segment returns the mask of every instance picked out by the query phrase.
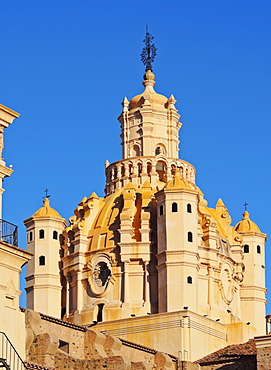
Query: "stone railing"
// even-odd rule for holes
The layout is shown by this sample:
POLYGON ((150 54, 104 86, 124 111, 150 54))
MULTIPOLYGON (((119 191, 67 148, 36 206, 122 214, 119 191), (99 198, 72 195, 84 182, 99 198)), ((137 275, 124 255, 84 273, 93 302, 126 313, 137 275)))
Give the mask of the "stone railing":
POLYGON ((173 177, 176 167, 180 169, 181 176, 185 180, 195 183, 195 179, 196 169, 189 163, 180 159, 167 158, 161 155, 157 156, 151 157, 134 157, 118 161, 107 165, 105 172, 106 174, 106 187, 105 191, 107 195, 111 194, 125 185, 130 181, 134 184, 136 188, 140 188, 147 179, 153 188, 162 189, 167 181, 169 181, 173 177))

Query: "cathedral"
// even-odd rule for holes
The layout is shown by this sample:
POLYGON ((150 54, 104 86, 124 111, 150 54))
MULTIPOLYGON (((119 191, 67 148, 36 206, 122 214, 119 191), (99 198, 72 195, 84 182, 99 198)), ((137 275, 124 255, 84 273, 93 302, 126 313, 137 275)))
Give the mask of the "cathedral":
POLYGON ((50 200, 46 198, 42 207, 24 221, 27 231, 27 251, 34 254, 27 266, 26 287, 28 308, 81 326, 94 326, 99 330, 151 346, 162 347, 176 356, 180 350, 191 360, 230 343, 244 341, 257 334, 265 334, 265 293, 265 244, 266 236, 252 220, 246 209, 241 221, 232 227, 230 213, 220 198, 214 208, 209 207, 202 191, 196 184, 196 170, 193 165, 179 158, 179 131, 182 125, 173 94, 167 97, 155 91, 156 80, 151 66, 156 52, 151 35, 147 32, 142 58, 146 68, 142 83, 144 91, 130 99, 124 98, 119 119, 121 131, 122 159, 113 163, 105 162, 105 196, 101 198, 94 193, 80 201, 68 223, 50 205, 50 200), (201 351, 191 348, 190 340, 199 336, 207 343, 206 348, 201 351), (181 341, 165 343, 166 333, 177 331, 185 338, 181 341))

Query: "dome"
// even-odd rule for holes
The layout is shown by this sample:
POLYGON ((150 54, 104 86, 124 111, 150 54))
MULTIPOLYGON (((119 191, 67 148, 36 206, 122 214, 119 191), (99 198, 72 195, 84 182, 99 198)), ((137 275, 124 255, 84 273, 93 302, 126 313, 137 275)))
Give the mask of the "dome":
POLYGON ((50 216, 55 217, 62 218, 56 210, 54 209, 49 205, 50 201, 48 198, 45 198, 43 201, 43 206, 34 213, 33 217, 43 217, 50 216))
POLYGON ((243 214, 243 219, 239 222, 236 224, 235 229, 238 232, 244 233, 247 232, 261 232, 259 228, 255 222, 251 221, 249 217, 249 214, 246 210, 243 214))
POLYGON ((165 189, 176 188, 186 188, 191 189, 191 188, 190 184, 183 179, 180 174, 180 170, 176 168, 173 179, 169 180, 165 186, 165 189))
POLYGON ((142 106, 145 100, 143 97, 149 97, 149 101, 152 106, 157 107, 161 107, 161 106, 165 108, 166 103, 168 102, 168 98, 165 96, 157 93, 154 89, 155 82, 154 80, 155 76, 149 69, 144 76, 145 80, 143 82, 143 86, 144 84, 145 88, 144 92, 132 98, 130 101, 129 109, 131 110, 142 106))

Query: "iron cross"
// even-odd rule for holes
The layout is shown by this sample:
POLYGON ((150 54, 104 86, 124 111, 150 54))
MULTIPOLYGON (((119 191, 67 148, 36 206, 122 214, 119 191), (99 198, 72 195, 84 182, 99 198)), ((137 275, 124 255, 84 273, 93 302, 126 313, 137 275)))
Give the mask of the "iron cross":
POLYGON ((47 194, 46 195, 44 198, 48 198, 51 196, 49 195, 48 194, 49 190, 47 188, 43 191, 47 194))
POLYGON ((242 205, 245 207, 245 211, 247 211, 248 202, 247 204, 246 202, 242 205))

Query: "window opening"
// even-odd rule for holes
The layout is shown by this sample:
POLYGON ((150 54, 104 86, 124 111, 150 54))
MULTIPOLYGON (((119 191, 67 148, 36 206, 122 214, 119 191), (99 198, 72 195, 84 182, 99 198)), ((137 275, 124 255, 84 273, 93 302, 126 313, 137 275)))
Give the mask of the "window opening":
POLYGON ((171 165, 171 175, 174 176, 176 170, 176 166, 175 165, 171 165))
POLYGON ((69 343, 65 341, 61 340, 59 340, 59 344, 58 348, 67 353, 69 353, 69 343))
POLYGON ((39 231, 39 238, 42 239, 43 239, 45 234, 43 229, 42 229, 40 230, 39 231))
POLYGON ((188 234, 188 242, 193 242, 193 236, 192 232, 189 231, 188 234))
POLYGON ((121 176, 124 177, 125 173, 125 168, 123 164, 121 167, 121 176))
POLYGON ((57 240, 58 238, 58 232, 57 231, 53 231, 53 239, 57 240))
POLYGON ((29 241, 30 243, 33 239, 33 233, 34 232, 30 231, 29 236, 29 241))
POLYGON ((244 245, 244 253, 249 253, 249 245, 244 245))
POLYGON ((133 152, 134 156, 140 156, 140 147, 138 145, 134 145, 133 149, 134 153, 133 152))
POLYGON ((164 163, 160 162, 159 161, 156 165, 156 170, 159 171, 164 171, 165 170, 165 166, 164 163))
POLYGON ((140 163, 138 163, 138 177, 142 172, 142 164, 140 163))
POLYGON ((160 216, 163 215, 163 210, 164 212, 163 208, 163 205, 161 205, 160 208, 160 216))
POLYGON ((44 257, 43 255, 39 257, 39 264, 40 266, 44 266, 45 264, 45 255, 44 257))
POLYGON ((261 254, 261 246, 259 245, 257 245, 257 253, 260 254, 261 254))
POLYGON ((188 203, 187 206, 187 213, 192 213, 192 207, 190 203, 188 203))
POLYGON ((192 277, 190 276, 187 277, 187 282, 188 284, 192 284, 192 277))
POLYGON ((103 320, 103 312, 104 304, 99 304, 98 306, 97 321, 98 322, 102 322, 103 320))
POLYGON ((159 161, 160 162, 157 162, 156 166, 156 170, 158 174, 159 178, 159 181, 166 182, 166 167, 164 163, 159 161))
POLYGON ((176 202, 172 203, 172 212, 178 212, 178 206, 176 202))

